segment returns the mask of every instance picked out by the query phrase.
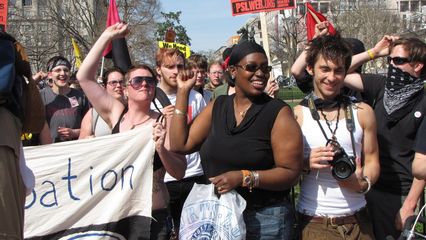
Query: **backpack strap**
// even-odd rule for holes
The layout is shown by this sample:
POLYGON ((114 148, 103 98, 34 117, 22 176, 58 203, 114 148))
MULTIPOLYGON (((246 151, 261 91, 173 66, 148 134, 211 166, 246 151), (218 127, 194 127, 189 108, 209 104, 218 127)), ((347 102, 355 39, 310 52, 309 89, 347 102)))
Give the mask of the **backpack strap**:
MULTIPOLYGON (((156 86, 155 98, 153 99, 157 99, 159 101, 163 108, 169 105, 171 105, 171 103, 169 99, 165 93, 161 88, 157 87, 156 86)), ((154 102, 155 104, 155 101, 154 102)))

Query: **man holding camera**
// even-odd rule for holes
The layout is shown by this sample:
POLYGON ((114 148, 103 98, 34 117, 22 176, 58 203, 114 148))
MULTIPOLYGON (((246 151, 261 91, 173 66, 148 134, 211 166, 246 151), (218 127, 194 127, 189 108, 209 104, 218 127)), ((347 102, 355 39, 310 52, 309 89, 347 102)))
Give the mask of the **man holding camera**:
POLYGON ((303 178, 298 205, 299 219, 302 239, 374 239, 372 225, 367 212, 365 196, 377 179, 380 171, 376 133, 376 123, 372 108, 364 103, 355 103, 352 99, 341 94, 341 89, 352 58, 350 47, 339 35, 316 37, 309 45, 306 55, 307 71, 313 78, 314 90, 295 109, 295 115, 304 135, 305 143, 305 166, 306 174, 303 178))
POLYGON ((359 91, 363 92, 364 100, 373 107, 377 120, 377 129, 379 146, 381 170, 379 179, 367 196, 368 208, 372 217, 376 239, 383 239, 389 235, 395 238, 399 237, 401 228, 409 216, 414 214, 419 199, 424 190, 425 181, 413 178, 411 167, 415 154, 415 142, 425 138, 418 130, 426 112, 426 100, 424 86, 424 82, 426 78, 426 43, 416 38, 399 38, 392 36, 384 36, 373 48, 354 56, 352 65, 356 67, 378 57, 387 56, 388 66, 388 71, 386 76, 370 74, 361 74, 355 73, 347 75, 345 79, 345 85, 359 91))

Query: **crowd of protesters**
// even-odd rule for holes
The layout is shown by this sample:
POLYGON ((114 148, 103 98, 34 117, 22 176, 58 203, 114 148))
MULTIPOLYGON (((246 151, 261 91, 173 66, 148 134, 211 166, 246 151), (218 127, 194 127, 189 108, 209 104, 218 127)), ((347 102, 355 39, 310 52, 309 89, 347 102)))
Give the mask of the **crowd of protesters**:
MULTIPOLYGON (((424 91, 426 76, 426 43, 416 38, 385 36, 373 47, 367 50, 358 39, 341 38, 340 33, 329 35, 327 21, 316 25, 316 34, 296 60, 291 71, 299 86, 307 95, 294 109, 276 97, 279 87, 271 72, 267 56, 262 46, 252 41, 242 42, 225 50, 222 59, 210 62, 203 55, 193 54, 187 60, 178 49, 158 49, 156 56, 156 66, 152 68, 145 64, 135 64, 127 71, 117 68, 107 70, 99 83, 96 78, 102 52, 112 40, 125 37, 129 33, 128 24, 118 23, 109 27, 103 32, 84 60, 76 75, 77 82, 72 82, 71 62, 61 56, 55 56, 48 61, 45 72, 37 72, 31 78, 38 83, 45 111, 45 122, 39 132, 22 134, 23 145, 39 145, 109 135, 151 125, 155 144, 152 209, 151 239, 169 239, 178 232, 180 217, 184 202, 195 183, 213 183, 219 195, 235 190, 246 200, 247 206, 243 215, 249 239, 384 239, 389 236, 397 239, 407 218, 415 214, 425 187, 426 169, 424 162, 426 158, 426 99, 424 91), (363 74, 361 66, 368 61, 385 57, 389 68, 386 75, 363 74), (294 210, 291 202, 290 189, 300 181, 300 193, 294 210), (172 216, 174 229, 167 221, 172 216)), ((23 239, 23 189, 16 164, 22 151, 20 122, 4 105, 0 105, 0 114, 3 123, 0 127, 0 215, 12 220, 0 217, 0 239, 23 239)))

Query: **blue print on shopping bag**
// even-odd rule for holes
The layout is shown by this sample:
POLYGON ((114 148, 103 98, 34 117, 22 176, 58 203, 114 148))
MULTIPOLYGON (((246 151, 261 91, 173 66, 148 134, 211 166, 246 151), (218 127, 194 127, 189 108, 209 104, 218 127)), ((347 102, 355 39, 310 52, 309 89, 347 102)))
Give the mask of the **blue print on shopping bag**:
POLYGON ((196 184, 187 199, 184 206, 181 217, 180 235, 180 239, 245 239, 245 226, 242 214, 246 205, 245 200, 237 193, 235 191, 222 195, 220 199, 214 194, 214 186, 208 185, 200 185, 196 184))

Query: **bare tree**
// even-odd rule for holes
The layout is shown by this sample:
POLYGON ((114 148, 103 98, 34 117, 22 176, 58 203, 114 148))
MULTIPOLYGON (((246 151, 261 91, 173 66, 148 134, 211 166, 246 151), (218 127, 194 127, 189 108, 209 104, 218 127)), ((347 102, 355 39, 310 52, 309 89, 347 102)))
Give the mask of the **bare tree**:
POLYGON ((298 46, 303 43, 303 42, 306 37, 306 31, 304 27, 304 19, 303 15, 296 15, 294 11, 286 11, 284 14, 278 15, 281 19, 279 19, 276 30, 269 34, 269 38, 271 39, 270 50, 272 62, 278 61, 281 66, 284 75, 289 76, 291 67, 298 55, 298 46))
MULTIPOLYGON (((353 6, 350 11, 339 8, 339 1, 334 1, 331 5, 331 18, 333 23, 341 32, 342 36, 356 38, 362 41, 367 49, 373 47, 384 35, 391 34, 397 34, 403 31, 403 30, 399 17, 394 10, 385 9, 385 5, 379 1, 372 1, 368 2, 360 1, 359 4, 353 6)), ((377 73, 383 71, 384 63, 381 59, 369 62, 365 67, 365 71, 377 73)))
MULTIPOLYGON (((48 59, 54 55, 60 54, 74 61, 74 56, 71 41, 71 37, 76 40, 83 56, 88 52, 93 44, 105 28, 109 0, 33 0, 31 6, 22 6, 22 1, 17 1, 11 4, 10 19, 10 29, 13 29, 13 33, 26 47, 31 61, 36 71, 44 68, 48 59)), ((117 0, 117 4, 122 20, 130 24, 131 33, 128 38, 129 51, 133 61, 144 61, 153 62, 153 52, 156 46, 154 35, 155 29, 155 20, 159 14, 159 0, 117 0)))

